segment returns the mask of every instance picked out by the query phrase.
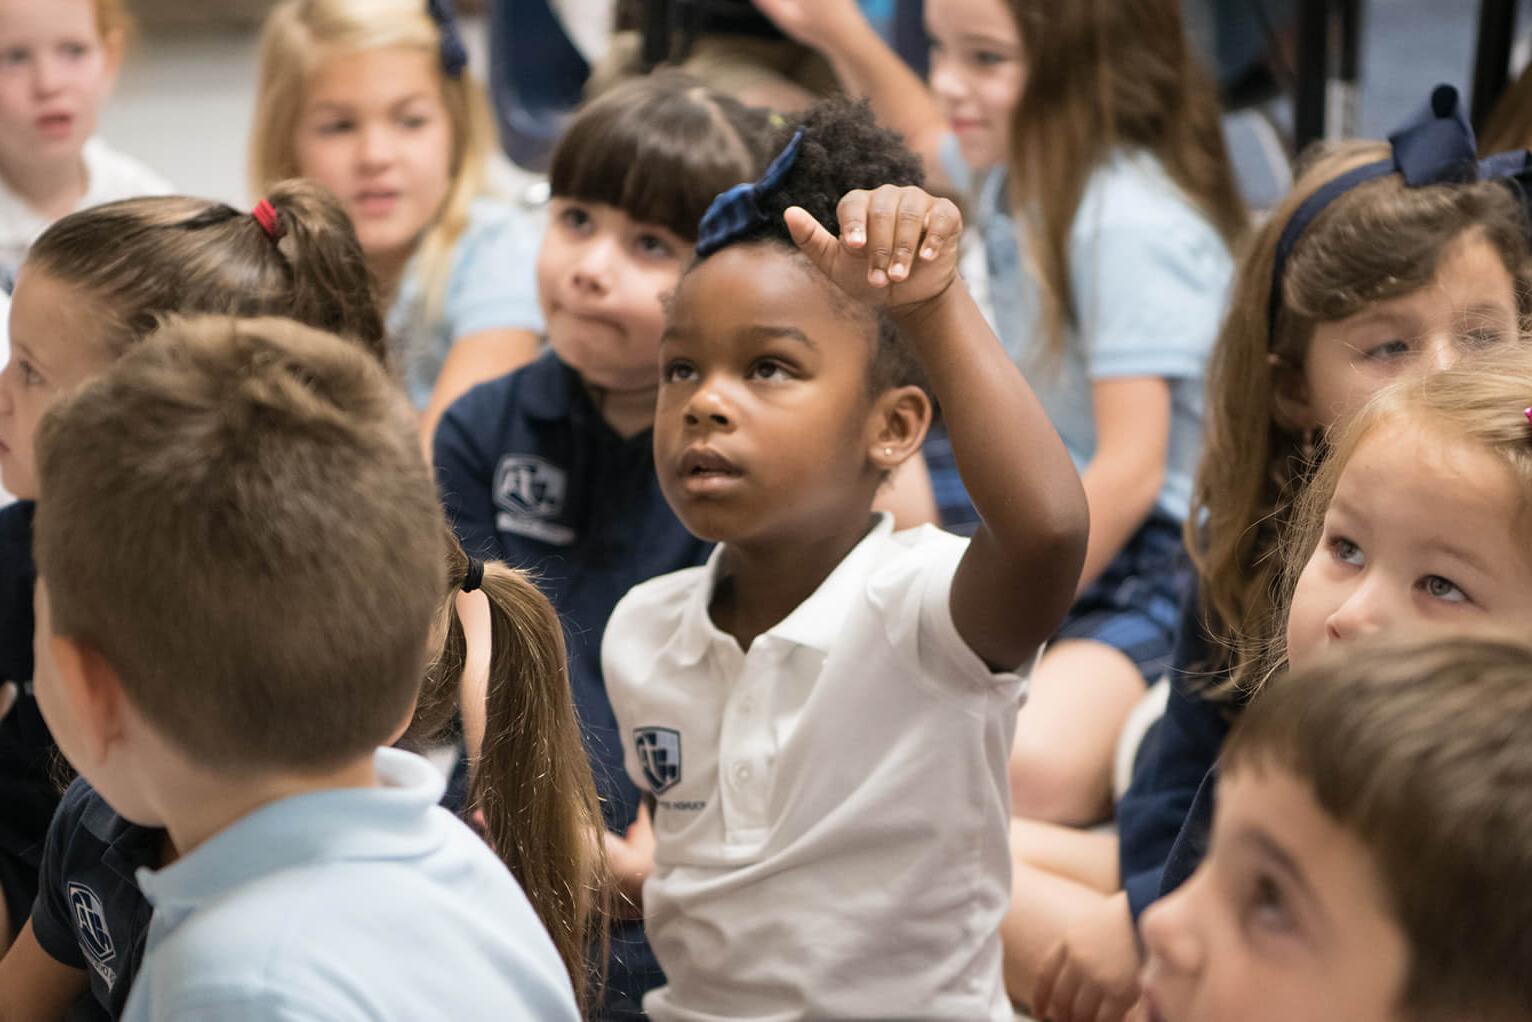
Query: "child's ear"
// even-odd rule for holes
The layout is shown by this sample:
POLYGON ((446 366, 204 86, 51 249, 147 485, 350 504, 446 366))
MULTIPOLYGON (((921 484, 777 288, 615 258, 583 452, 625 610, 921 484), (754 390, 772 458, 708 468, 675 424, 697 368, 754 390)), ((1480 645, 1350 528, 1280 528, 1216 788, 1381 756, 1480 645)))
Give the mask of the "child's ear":
POLYGON ((115 88, 116 80, 122 66, 127 46, 126 32, 119 28, 102 34, 102 44, 105 61, 104 72, 108 79, 107 92, 111 92, 115 88))
POLYGON ((920 449, 932 418, 932 406, 929 398, 921 388, 912 385, 889 389, 878 396, 868 421, 868 455, 871 462, 884 472, 891 472, 920 449))
POLYGON ((1318 426, 1316 414, 1312 406, 1309 388, 1301 367, 1294 366, 1289 360, 1273 354, 1270 359, 1273 401, 1273 418, 1278 425, 1289 432, 1299 435, 1306 435, 1318 426))
POLYGON ((123 732, 125 699, 120 676, 101 654, 93 648, 67 637, 55 634, 49 640, 57 687, 67 707, 76 732, 72 745, 77 753, 88 758, 90 764, 102 763, 123 732))

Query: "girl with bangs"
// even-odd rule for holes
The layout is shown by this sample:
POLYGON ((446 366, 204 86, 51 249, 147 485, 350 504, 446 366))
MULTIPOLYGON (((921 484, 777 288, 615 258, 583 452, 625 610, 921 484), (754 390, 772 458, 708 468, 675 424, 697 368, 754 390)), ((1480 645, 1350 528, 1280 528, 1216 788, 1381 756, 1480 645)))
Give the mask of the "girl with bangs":
MULTIPOLYGON (((527 367, 472 389, 447 410, 435 435, 434 458, 448 517, 468 554, 532 571, 562 619, 568 639, 570 683, 601 802, 617 898, 602 1017, 634 1017, 645 992, 664 981, 642 932, 640 892, 653 855, 649 817, 623 767, 623 754, 598 655, 608 618, 620 597, 641 581, 705 561, 709 547, 686 531, 664 500, 655 473, 651 439, 659 381, 658 353, 667 300, 692 257, 701 217, 716 194, 759 175, 767 156, 768 117, 678 75, 659 74, 616 87, 588 104, 574 119, 552 158, 550 220, 535 267, 548 349, 527 367)), ((485 702, 464 692, 463 717, 470 755, 489 754, 516 736, 485 732, 485 702)), ((487 613, 470 605, 462 608, 470 649, 489 648, 487 613)))
MULTIPOLYGON (((1089 550, 1075 605, 1042 658, 1020 716, 1011 765, 1015 815, 1074 827, 1098 822, 1109 815, 1113 753, 1127 716, 1169 664, 1187 574, 1180 538, 1201 443, 1202 375, 1226 305, 1234 248, 1246 226, 1219 124, 1216 92, 1186 43, 1177 0, 929 0, 924 11, 932 56, 929 91, 880 40, 850 0, 758 0, 785 31, 826 54, 849 90, 870 97, 877 114, 922 153, 932 180, 964 196, 983 245, 995 330, 1044 403, 1083 477, 1091 515, 1089 550)), ((974 518, 939 429, 925 450, 945 525, 971 528, 974 518)))
POLYGON ((250 154, 250 184, 258 194, 285 177, 311 177, 339 198, 357 228, 386 316, 391 352, 411 399, 422 412, 422 432, 428 444, 442 410, 471 386, 522 366, 536 355, 541 327, 531 270, 539 229, 529 212, 489 194, 485 176, 495 136, 483 88, 467 70, 467 55, 448 0, 286 0, 274 8, 265 24, 250 154))

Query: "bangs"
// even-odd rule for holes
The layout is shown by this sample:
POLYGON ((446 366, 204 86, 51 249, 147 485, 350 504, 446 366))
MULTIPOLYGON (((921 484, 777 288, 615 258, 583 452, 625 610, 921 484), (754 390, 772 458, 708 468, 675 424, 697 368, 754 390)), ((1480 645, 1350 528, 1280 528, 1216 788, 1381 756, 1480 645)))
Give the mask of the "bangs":
POLYGON ((661 226, 687 241, 696 241, 702 216, 718 193, 756 177, 761 156, 719 107, 719 100, 681 76, 663 75, 622 86, 592 102, 577 116, 555 149, 550 169, 550 186, 553 197, 614 206, 638 222, 661 226))

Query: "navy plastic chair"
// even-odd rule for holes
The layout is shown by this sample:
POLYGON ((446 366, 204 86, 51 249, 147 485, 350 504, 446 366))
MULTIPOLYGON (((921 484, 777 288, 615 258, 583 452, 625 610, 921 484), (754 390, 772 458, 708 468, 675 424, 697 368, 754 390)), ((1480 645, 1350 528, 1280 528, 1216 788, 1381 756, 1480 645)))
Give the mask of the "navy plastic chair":
POLYGON ((525 169, 545 172, 555 144, 571 112, 581 101, 583 88, 591 70, 572 42, 546 0, 491 0, 490 8, 490 80, 487 87, 498 119, 502 146, 512 161, 525 169))

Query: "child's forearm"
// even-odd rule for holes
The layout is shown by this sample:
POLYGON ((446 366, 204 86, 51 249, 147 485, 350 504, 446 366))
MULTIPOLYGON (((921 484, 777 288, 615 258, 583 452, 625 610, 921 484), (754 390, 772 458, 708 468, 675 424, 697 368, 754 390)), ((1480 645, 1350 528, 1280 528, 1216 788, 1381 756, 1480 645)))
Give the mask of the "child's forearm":
POLYGON ((1003 617, 1023 656, 1050 635, 1072 601, 1086 549, 1089 519, 1083 489, 1070 457, 1040 402, 999 344, 965 286, 957 279, 945 292, 900 318, 900 326, 917 349, 943 412, 961 477, 983 522, 975 536, 973 562, 981 576, 979 584, 954 588, 954 618, 972 612, 976 618, 1003 617), (959 600, 1000 600, 1009 605, 992 609, 957 607, 959 600))

